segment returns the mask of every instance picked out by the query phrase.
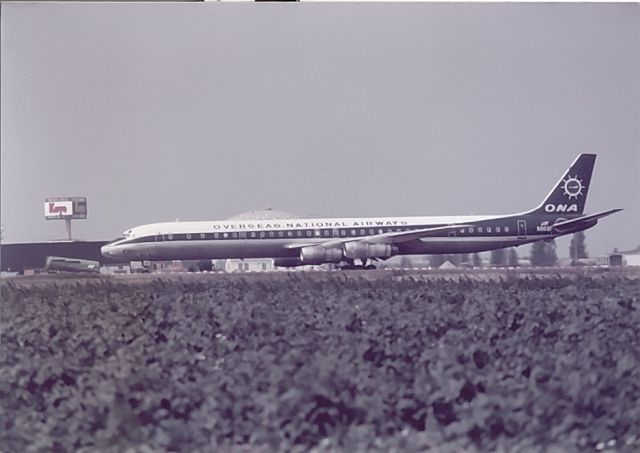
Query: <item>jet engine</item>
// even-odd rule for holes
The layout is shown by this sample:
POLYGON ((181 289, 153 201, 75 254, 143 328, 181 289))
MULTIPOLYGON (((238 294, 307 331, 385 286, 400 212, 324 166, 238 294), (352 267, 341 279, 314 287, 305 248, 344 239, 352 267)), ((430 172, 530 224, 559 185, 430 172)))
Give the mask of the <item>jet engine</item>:
POLYGON ((290 257, 292 258, 275 258, 274 261, 274 265, 278 267, 292 267, 299 266, 303 264, 299 258, 295 257, 290 257))
POLYGON ((343 251, 339 248, 326 248, 319 246, 309 246, 307 247, 303 247, 300 251, 300 260, 302 264, 319 264, 331 262, 337 263, 343 260, 343 251))
POLYGON ((370 244, 359 242, 349 242, 344 244, 344 257, 351 259, 387 258, 393 256, 397 251, 397 247, 387 244, 370 244))

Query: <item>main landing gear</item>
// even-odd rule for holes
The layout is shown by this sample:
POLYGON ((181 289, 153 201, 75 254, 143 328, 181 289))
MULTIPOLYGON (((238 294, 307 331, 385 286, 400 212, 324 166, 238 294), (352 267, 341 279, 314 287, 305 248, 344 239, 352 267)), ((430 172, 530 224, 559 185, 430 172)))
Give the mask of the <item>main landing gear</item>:
POLYGON ((339 268, 342 270, 375 270, 376 266, 373 263, 367 264, 367 259, 360 259, 361 264, 355 264, 355 259, 347 259, 347 264, 346 264, 339 268))

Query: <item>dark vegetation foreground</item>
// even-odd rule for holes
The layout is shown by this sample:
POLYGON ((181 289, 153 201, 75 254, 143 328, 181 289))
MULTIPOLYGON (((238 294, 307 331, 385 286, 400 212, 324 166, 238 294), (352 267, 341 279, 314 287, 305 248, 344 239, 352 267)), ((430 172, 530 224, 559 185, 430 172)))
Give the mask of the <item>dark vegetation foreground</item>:
POLYGON ((619 276, 543 278, 508 278, 497 282, 418 280, 390 276, 373 280, 330 274, 321 277, 293 274, 276 278, 154 279, 130 281, 96 279, 55 281, 40 285, 22 285, 18 280, 1 282, 2 312, 0 346, 0 451, 169 451, 390 451, 639 451, 640 445, 640 281, 619 276))

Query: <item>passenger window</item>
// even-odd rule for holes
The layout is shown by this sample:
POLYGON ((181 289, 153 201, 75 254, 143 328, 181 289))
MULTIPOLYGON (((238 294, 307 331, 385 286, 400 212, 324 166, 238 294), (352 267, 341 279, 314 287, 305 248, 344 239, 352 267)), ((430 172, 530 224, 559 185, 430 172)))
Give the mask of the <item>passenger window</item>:
POLYGON ((312 230, 307 230, 306 232, 306 236, 309 237, 313 236, 312 235, 312 230))
POLYGON ((500 233, 501 232, 501 228, 502 227, 498 226, 495 228, 496 232, 496 233, 500 233))
POLYGON ((481 233, 483 232, 483 227, 478 227, 478 232, 481 233))
POLYGON ((356 235, 356 230, 354 229, 351 230, 351 235, 354 236, 356 235))
POLYGON ((292 231, 288 231, 287 234, 288 237, 293 237, 293 233, 292 231))
POLYGON ((187 233, 186 236, 187 239, 191 239, 191 233, 187 233))
POLYGON ((369 229, 369 235, 373 235, 374 234, 374 230, 373 229, 369 229))
POLYGON ((510 228, 507 226, 504 227, 504 232, 507 233, 510 231, 510 228))
POLYGON ((297 230, 296 235, 297 237, 301 237, 302 236, 302 232, 301 230, 297 230))
POLYGON ((250 235, 251 238, 255 238, 256 237, 256 233, 255 232, 251 232, 250 235))
POLYGON ((275 232, 274 231, 270 231, 269 233, 269 237, 272 238, 276 237, 275 236, 275 232))
POLYGON ((340 232, 341 237, 342 236, 346 236, 346 230, 342 229, 340 232))
POLYGON ((168 237, 168 240, 172 240, 173 239, 173 235, 171 234, 170 234, 166 237, 168 237))
MULTIPOLYGON (((200 239, 205 239, 205 233, 201 233, 200 235, 200 239)), ((217 233, 215 234, 216 236, 217 238, 217 233)))
POLYGON ((328 230, 324 230, 323 233, 325 237, 326 237, 330 236, 330 231, 328 230))
POLYGON ((284 238, 284 233, 283 231, 279 231, 278 234, 278 236, 282 238, 283 236, 284 238))
POLYGON ((475 230, 474 227, 470 227, 469 229, 469 233, 472 234, 473 234, 475 230))
POLYGON ((236 238, 238 237, 238 233, 234 232, 233 234, 232 232, 232 238, 236 238))
POLYGON ((359 233, 361 234, 359 235, 365 235, 365 231, 364 229, 360 229, 359 233))
POLYGON ((487 227, 487 233, 491 233, 492 231, 492 227, 488 226, 490 227, 487 227))
POLYGON ((460 233, 463 234, 465 233, 465 229, 463 227, 461 230, 460 228, 460 233))
POLYGON ((223 238, 226 238, 224 239, 228 238, 228 233, 223 233, 223 238))

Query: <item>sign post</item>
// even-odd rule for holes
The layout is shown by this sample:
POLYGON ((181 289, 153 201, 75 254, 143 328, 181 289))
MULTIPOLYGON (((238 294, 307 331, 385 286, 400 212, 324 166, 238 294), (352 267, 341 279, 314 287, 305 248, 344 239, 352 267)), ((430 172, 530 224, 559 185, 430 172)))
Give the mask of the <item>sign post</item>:
POLYGON ((71 220, 72 219, 67 218, 66 220, 65 218, 65 223, 67 235, 67 238, 70 242, 72 239, 71 220))

